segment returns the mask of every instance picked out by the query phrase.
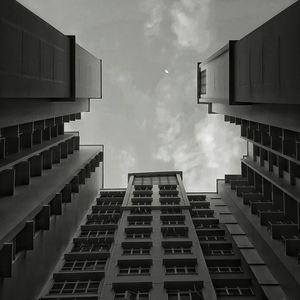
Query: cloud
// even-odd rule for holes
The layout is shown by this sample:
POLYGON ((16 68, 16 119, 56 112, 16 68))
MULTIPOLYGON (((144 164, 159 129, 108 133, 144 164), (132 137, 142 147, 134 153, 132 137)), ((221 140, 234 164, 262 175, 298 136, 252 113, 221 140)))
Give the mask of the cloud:
POLYGON ((229 173, 240 173, 239 159, 245 152, 246 143, 240 139, 238 133, 239 128, 228 124, 224 124, 223 116, 219 115, 206 115, 200 122, 192 123, 187 127, 191 130, 190 135, 187 130, 179 132, 176 123, 170 124, 165 129, 165 133, 176 131, 176 135, 171 136, 171 138, 161 144, 158 150, 155 154, 155 158, 164 162, 171 162, 175 170, 179 170, 183 171, 185 184, 188 190, 195 191, 200 190, 211 191, 215 191, 215 180, 218 178, 224 178, 224 174, 229 173))
POLYGON ((144 24, 144 32, 146 36, 150 37, 159 35, 160 31, 161 23, 163 19, 163 17, 164 5, 162 1, 158 0, 148 0, 147 2, 143 3, 142 4, 142 11, 148 14, 148 18, 147 18, 145 23, 144 24))
POLYGON ((194 50, 198 52, 202 52, 206 50, 209 46, 210 42, 210 37, 209 32, 206 27, 206 24, 209 12, 208 6, 209 2, 208 0, 201 0, 197 2, 192 0, 181 0, 181 1, 174 3, 171 8, 170 13, 172 21, 172 29, 176 36, 175 44, 182 48, 187 48, 190 50, 194 50))
POLYGON ((118 159, 119 161, 120 173, 122 177, 121 182, 122 182, 122 186, 127 186, 127 174, 131 172, 133 172, 136 167, 137 163, 136 157, 135 150, 132 146, 130 146, 125 149, 122 149, 119 153, 118 159))
POLYGON ((187 190, 192 191, 215 191, 216 178, 224 178, 224 174, 240 172, 240 159, 245 152, 245 142, 239 138, 239 127, 225 123, 222 115, 208 115, 206 107, 195 104, 195 101, 191 101, 194 94, 195 86, 195 78, 192 62, 184 62, 178 57, 173 62, 176 67, 169 75, 168 77, 161 80, 155 92, 154 98, 159 99, 156 105, 156 125, 158 129, 158 143, 153 155, 153 160, 158 160, 171 170, 179 170, 183 171, 185 185, 187 190))
POLYGON ((197 1, 193 0, 180 0, 168 3, 160 0, 150 0, 146 2, 142 2, 141 6, 141 10, 147 15, 144 24, 144 32, 145 36, 150 37, 158 36, 163 34, 161 30, 162 22, 167 21, 164 23, 170 25, 168 29, 170 33, 173 32, 175 37, 174 44, 177 48, 183 49, 194 50, 199 53, 204 51, 209 47, 210 41, 210 35, 206 25, 209 13, 209 0, 201 0, 197 1))

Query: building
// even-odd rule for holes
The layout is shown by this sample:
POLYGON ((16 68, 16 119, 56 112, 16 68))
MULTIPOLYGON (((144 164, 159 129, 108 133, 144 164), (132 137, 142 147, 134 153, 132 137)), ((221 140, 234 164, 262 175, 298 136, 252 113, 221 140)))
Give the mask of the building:
POLYGON ((286 299, 285 294, 265 263, 231 212, 229 207, 218 193, 186 193, 182 180, 182 172, 129 173, 127 189, 102 189, 81 225, 41 295, 40 300, 61 299, 145 300, 154 299, 168 300, 231 299, 286 299))
POLYGON ((248 154, 241 159, 241 173, 236 175, 225 175, 225 181, 218 181, 218 191, 245 233, 256 247, 261 257, 265 262, 290 299, 299 299, 300 269, 299 261, 300 245, 300 171, 299 167, 300 153, 300 104, 299 100, 300 60, 299 56, 300 42, 299 36, 300 22, 300 1, 295 3, 261 26, 238 41, 230 41, 226 46, 198 65, 198 104, 207 104, 209 113, 223 114, 226 121, 241 126, 241 138, 248 143, 248 154))
POLYGON ((89 111, 90 98, 102 98, 101 61, 77 44, 74 36, 66 36, 14 0, 3 0, 0 4, 0 224, 0 299, 7 300, 21 299, 28 300, 36 299, 79 224, 99 190, 103 185, 103 157, 104 149, 102 145, 81 146, 78 132, 65 132, 64 123, 81 119, 81 113, 89 111))

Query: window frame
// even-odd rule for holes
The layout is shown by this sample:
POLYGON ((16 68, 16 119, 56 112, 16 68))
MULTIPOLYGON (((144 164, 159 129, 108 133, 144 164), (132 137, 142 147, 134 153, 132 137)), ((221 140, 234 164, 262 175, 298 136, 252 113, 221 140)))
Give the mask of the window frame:
POLYGON ((224 286, 226 287, 216 288, 215 289, 217 296, 238 296, 236 297, 243 296, 254 296, 255 294, 252 288, 250 287, 238 287, 240 286, 234 287, 228 287, 224 286), (251 293, 244 293, 246 290, 251 293))
POLYGON ((141 265, 139 266, 132 266, 120 267, 119 265, 119 270, 118 275, 121 276, 139 276, 150 275, 150 271, 151 267, 150 265, 146 266, 141 265))
POLYGON ((150 255, 150 248, 137 247, 134 247, 130 248, 123 248, 123 253, 121 254, 126 255, 150 255))
POLYGON ((100 284, 100 280, 66 280, 62 281, 58 281, 54 282, 51 288, 48 293, 48 295, 70 295, 91 294, 97 294, 99 289, 100 284))
POLYGON ((175 265, 171 265, 169 266, 165 266, 165 275, 193 275, 198 274, 196 265, 181 265, 177 266, 175 265))

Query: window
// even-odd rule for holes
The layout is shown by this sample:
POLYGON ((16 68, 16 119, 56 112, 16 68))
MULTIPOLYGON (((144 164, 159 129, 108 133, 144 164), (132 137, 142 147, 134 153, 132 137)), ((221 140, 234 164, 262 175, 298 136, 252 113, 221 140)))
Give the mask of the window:
POLYGON ((114 300, 149 300, 149 294, 148 292, 132 291, 125 291, 123 292, 119 292, 115 293, 115 297, 114 300))
POLYGON ((119 275, 149 275, 150 273, 150 266, 127 266, 125 267, 120 267, 119 270, 119 275))
POLYGON ((186 266, 166 266, 166 275, 181 275, 192 274, 197 274, 195 266, 188 266, 184 265, 186 266))
POLYGON ((91 214, 99 214, 97 215, 102 214, 119 214, 120 212, 120 210, 118 209, 100 209, 96 211, 91 212, 93 213, 91 214))
POLYGON ((179 201, 181 200, 176 201, 172 200, 163 200, 163 202, 161 198, 160 201, 161 205, 179 205, 179 201))
POLYGON ((217 266, 213 267, 208 267, 209 272, 212 273, 239 273, 243 272, 241 267, 222 266, 217 266))
POLYGON ((179 200, 180 198, 178 196, 178 191, 170 191, 166 192, 160 192, 160 198, 174 198, 179 200))
POLYGON ((119 218, 116 216, 102 218, 98 218, 98 216, 94 215, 93 214, 93 218, 89 218, 86 223, 87 225, 96 224, 94 225, 111 224, 117 224, 119 218))
POLYGON ((216 250, 206 250, 204 254, 204 255, 219 256, 226 255, 224 256, 229 255, 234 255, 233 251, 229 249, 218 249, 216 250))
POLYGON ((132 197, 137 198, 151 198, 152 196, 152 192, 148 192, 142 191, 144 192, 138 192, 134 191, 134 196, 132 197))
POLYGON ((162 223, 164 225, 183 225, 185 224, 184 220, 163 220, 162 223))
POLYGON ((159 185, 159 189, 162 191, 176 190, 177 189, 177 185, 159 185))
POLYGON ((185 227, 164 227, 166 228, 162 228, 162 233, 163 237, 167 238, 168 237, 180 237, 178 238, 184 237, 188 237, 188 229, 185 227))
POLYGON ((151 224, 151 220, 131 220, 127 223, 132 226, 139 225, 149 225, 151 224))
POLYGON ((214 216, 214 212, 213 210, 203 209, 196 209, 198 210, 193 209, 191 213, 193 219, 194 218, 210 218, 214 216))
POLYGON ((206 195, 188 195, 188 200, 191 202, 205 201, 206 199, 206 195))
POLYGON ((134 187, 136 191, 151 191, 152 189, 152 185, 135 185, 134 187))
POLYGON ((135 239, 151 238, 150 237, 152 232, 152 228, 150 227, 136 227, 138 228, 126 227, 125 230, 126 238, 135 239))
POLYGON ((136 201, 135 199, 135 202, 132 198, 132 205, 137 206, 141 206, 141 205, 145 206, 147 205, 151 205, 152 201, 152 197, 150 202, 149 200, 145 201, 147 200, 140 200, 136 201))
POLYGON ((120 201, 97 201, 97 205, 102 206, 121 206, 122 204, 122 202, 120 201))
POLYGON ((109 198, 122 197, 122 199, 125 195, 125 191, 108 191, 106 192, 102 191, 99 199, 104 198, 109 198))
POLYGON ((150 248, 124 248, 123 251, 123 255, 149 255, 150 253, 150 248))
POLYGON ((100 221, 94 220, 87 220, 86 223, 86 225, 99 225, 104 224, 104 220, 100 221))
POLYGON ((160 197, 171 197, 171 198, 173 197, 178 198, 178 193, 180 193, 176 190, 161 190, 159 191, 160 197))
POLYGON ((164 214, 181 214, 182 212, 180 208, 165 208, 161 210, 161 213, 164 214))
POLYGON ((192 203, 191 204, 193 210, 194 210, 198 208, 199 209, 205 209, 210 208, 210 203, 208 202, 206 202, 202 201, 204 202, 194 203, 196 202, 192 203))
POLYGON ((254 294, 253 290, 249 287, 225 287, 221 288, 215 288, 217 296, 253 296, 254 294))
POLYGON ((191 254, 191 248, 175 247, 177 248, 173 247, 175 248, 165 248, 164 251, 165 249, 165 254, 191 254))
POLYGON ((203 299, 201 294, 199 291, 191 290, 183 290, 185 291, 179 290, 167 290, 168 300, 201 300, 203 299))
POLYGON ((78 261, 80 260, 77 260, 73 261, 66 261, 64 265, 61 270, 62 271, 103 271, 105 267, 106 263, 106 260, 86 260, 78 261))
POLYGON ((204 94, 206 94, 206 70, 202 70, 204 71, 201 71, 200 76, 200 91, 201 95, 204 94))
POLYGON ((179 215, 175 216, 161 216, 160 218, 162 222, 162 225, 184 225, 185 223, 185 217, 184 215, 178 216, 179 215))
POLYGON ((73 246, 73 248, 71 252, 106 252, 110 250, 111 244, 101 243, 78 243, 73 246))
POLYGON ((72 280, 68 280, 70 281, 55 282, 49 292, 50 295, 55 294, 97 294, 100 282, 101 281, 94 281, 88 280, 90 281, 72 280))
POLYGON ((144 214, 148 215, 146 214, 151 214, 151 209, 143 208, 134 208, 136 209, 132 209, 130 213, 135 215, 136 214, 144 214))
POLYGON ((197 226, 196 225, 196 229, 211 228, 220 228, 219 225, 220 224, 201 224, 197 226))
POLYGON ((93 231, 81 231, 80 236, 81 237, 91 238, 96 237, 101 237, 109 235, 114 235, 114 230, 107 230, 97 231, 91 230, 93 231))
POLYGON ((143 233, 137 232, 139 233, 126 233, 126 238, 131 239, 141 239, 150 238, 151 234, 150 232, 143 233))
POLYGON ((216 241, 225 240, 227 239, 223 236, 198 236, 199 241, 216 241))

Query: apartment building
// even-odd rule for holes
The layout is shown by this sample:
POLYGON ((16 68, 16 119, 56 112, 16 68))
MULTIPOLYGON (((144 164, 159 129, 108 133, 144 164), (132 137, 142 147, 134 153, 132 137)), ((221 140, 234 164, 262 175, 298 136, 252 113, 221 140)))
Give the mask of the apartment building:
POLYGON ((79 120, 82 112, 89 111, 90 98, 101 98, 101 61, 77 44, 74 36, 66 36, 14 0, 4 0, 0 4, 0 224, 0 300, 36 299, 45 283, 99 190, 103 185, 103 159, 104 149, 103 145, 86 146, 80 145, 80 138, 78 132, 65 132, 64 123, 79 120))
POLYGON ((241 137, 248 144, 248 153, 241 160, 241 174, 225 175, 225 181, 218 180, 217 189, 245 233, 252 241, 289 298, 298 300, 300 271, 299 258, 300 249, 299 222, 300 210, 299 159, 300 107, 299 72, 300 62, 298 52, 300 46, 299 33, 299 25, 300 1, 295 3, 238 41, 231 41, 202 63, 198 63, 198 103, 207 105, 209 113, 223 114, 225 121, 240 126, 241 137))
POLYGON ((90 210, 84 219, 80 227, 43 291, 40 300, 61 299, 95 299, 135 300, 164 299, 168 300, 237 299, 287 299, 279 283, 274 277, 266 264, 231 212, 228 206, 218 193, 186 193, 181 172, 129 173, 127 189, 110 190, 106 189, 101 190, 90 210))

